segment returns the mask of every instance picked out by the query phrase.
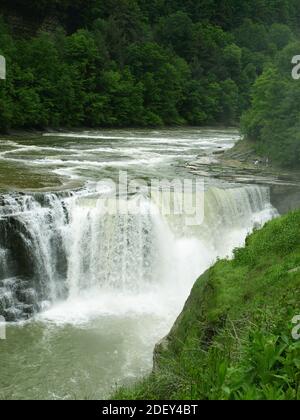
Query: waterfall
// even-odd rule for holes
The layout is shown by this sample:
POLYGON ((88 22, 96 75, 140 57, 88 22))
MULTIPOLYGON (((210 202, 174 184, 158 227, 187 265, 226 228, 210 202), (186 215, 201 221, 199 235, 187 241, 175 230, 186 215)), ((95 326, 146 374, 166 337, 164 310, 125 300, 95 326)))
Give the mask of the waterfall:
POLYGON ((218 257, 226 256, 235 247, 243 244, 246 236, 256 225, 262 224, 278 214, 271 205, 268 188, 255 186, 224 188, 210 188, 205 193, 205 218, 200 226, 185 226, 182 216, 162 216, 159 211, 151 211, 156 204, 147 197, 140 197, 141 211, 136 214, 107 214, 103 212, 103 199, 94 191, 84 190, 66 194, 13 194, 0 196, 0 314, 10 321, 27 318, 42 310, 60 302, 74 301, 89 292, 95 297, 111 292, 113 296, 131 296, 164 291, 172 300, 175 294, 187 293, 198 276, 218 257))
POLYGON ((113 215, 104 214, 102 210, 103 201, 95 199, 89 202, 89 206, 85 205, 84 201, 73 201, 69 208, 70 221, 65 243, 65 247, 69 263, 68 267, 67 280, 71 297, 75 296, 83 290, 94 287, 110 288, 137 291, 146 283, 152 283, 159 274, 157 270, 159 263, 160 234, 166 234, 161 227, 160 220, 152 216, 150 211, 141 211, 138 215, 127 214, 123 215, 119 214, 113 215))

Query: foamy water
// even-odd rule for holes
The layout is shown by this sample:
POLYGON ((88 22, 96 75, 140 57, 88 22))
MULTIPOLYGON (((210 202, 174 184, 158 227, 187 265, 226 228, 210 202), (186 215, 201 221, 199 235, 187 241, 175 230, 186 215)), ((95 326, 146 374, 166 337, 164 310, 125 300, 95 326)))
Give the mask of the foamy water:
MULTIPOLYGON (((128 171, 129 179, 139 178, 182 179, 190 176, 183 164, 205 150, 210 154, 217 150, 229 148, 239 137, 235 131, 186 130, 144 131, 116 131, 50 134, 38 139, 22 138, 1 142, 0 161, 20 166, 41 174, 57 174, 62 184, 67 184, 72 179, 78 180, 80 188, 63 194, 47 192, 41 194, 4 194, 0 219, 10 238, 17 234, 10 226, 23 226, 19 247, 33 260, 27 270, 32 272, 32 281, 39 293, 41 311, 32 320, 8 326, 8 340, 0 346, 0 392, 11 398, 105 398, 112 392, 115 385, 139 378, 151 370, 153 346, 167 334, 181 310, 196 279, 219 257, 230 256, 234 248, 243 244, 246 236, 255 226, 263 224, 278 213, 271 205, 268 187, 228 185, 208 180, 204 196, 204 220, 200 226, 186 226, 184 217, 161 214, 160 210, 133 215, 104 215, 98 202, 110 192, 109 186, 97 184, 101 179, 109 177, 117 181, 120 169, 128 171)), ((0 242, 0 263, 7 266, 2 274, 5 279, 3 290, 9 297, 12 307, 17 305, 12 290, 20 284, 20 273, 14 271, 18 265, 18 255, 13 255, 13 243, 0 242), (16 261, 11 267, 9 258, 16 261)), ((141 196, 140 202, 143 209, 158 206, 149 196, 141 196)), ((35 190, 34 185, 29 184, 27 190, 35 190)))

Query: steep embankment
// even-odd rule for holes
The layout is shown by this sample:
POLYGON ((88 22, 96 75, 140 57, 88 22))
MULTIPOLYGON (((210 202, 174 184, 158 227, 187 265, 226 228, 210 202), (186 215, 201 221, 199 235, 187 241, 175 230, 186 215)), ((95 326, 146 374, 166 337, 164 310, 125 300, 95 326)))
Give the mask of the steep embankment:
POLYGON ((300 379, 300 342, 292 338, 293 325, 291 320, 300 313, 300 212, 298 211, 268 223, 261 231, 257 231, 249 237, 245 248, 236 250, 234 260, 220 260, 197 281, 183 311, 169 335, 156 349, 154 374, 132 389, 119 391, 116 397, 134 399, 295 399, 300 399, 299 383, 300 379))

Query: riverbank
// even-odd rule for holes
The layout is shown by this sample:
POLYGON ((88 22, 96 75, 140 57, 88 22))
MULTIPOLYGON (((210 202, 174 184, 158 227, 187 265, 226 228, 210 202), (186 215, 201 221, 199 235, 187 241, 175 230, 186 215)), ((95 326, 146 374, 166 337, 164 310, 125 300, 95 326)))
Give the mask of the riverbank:
POLYGON ((230 254, 234 248, 243 244, 246 234, 258 223, 263 223, 275 213, 270 205, 267 189, 254 186, 229 186, 221 182, 212 182, 212 188, 207 188, 205 217, 202 226, 186 226, 185 217, 161 214, 159 205, 143 194, 139 200, 142 211, 137 214, 119 217, 102 214, 106 201, 99 186, 99 180, 119 180, 120 170, 128 172, 128 180, 176 179, 189 179, 190 175, 184 167, 186 161, 196 158, 202 149, 215 151, 222 147, 231 147, 239 138, 235 130, 192 130, 130 131, 118 130, 57 135, 14 137, 1 141, 1 165, 7 168, 3 175, 3 185, 6 189, 1 198, 0 271, 0 301, 5 304, 1 315, 15 321, 7 324, 7 339, 0 344, 0 399, 58 399, 87 398, 104 399, 109 397, 116 384, 127 384, 133 377, 137 381, 151 372, 154 345, 169 332, 189 295, 197 277, 202 273, 218 258, 230 254), (66 192, 41 192, 44 183, 49 182, 53 175, 65 183, 70 180, 81 184, 82 188, 66 192))
POLYGON ((254 232, 248 239, 246 247, 235 251, 235 258, 231 260, 221 260, 198 279, 182 312, 168 336, 156 347, 154 361, 154 370, 151 376, 132 388, 119 390, 114 397, 120 399, 201 399, 227 399, 244 400, 248 399, 287 400, 299 399, 299 371, 300 341, 296 341, 292 336, 293 325, 291 320, 300 313, 299 289, 300 285, 300 211, 269 222, 262 230, 254 232))
POLYGON ((294 169, 293 170, 280 167, 269 161, 267 157, 258 155, 255 151, 253 144, 244 140, 240 140, 235 144, 233 148, 226 150, 221 149, 212 153, 201 153, 196 160, 187 163, 186 166, 192 173, 205 178, 215 178, 230 182, 245 184, 265 185, 270 187, 271 202, 278 210, 281 215, 285 214, 300 207, 300 170, 294 169))
POLYGON ((244 140, 240 140, 230 150, 221 150, 208 154, 203 153, 198 156, 196 160, 187 163, 187 167, 194 173, 226 180, 244 183, 287 185, 298 185, 300 177, 300 170, 293 170, 280 167, 269 161, 268 157, 259 155, 255 152, 254 147, 250 142, 244 140))

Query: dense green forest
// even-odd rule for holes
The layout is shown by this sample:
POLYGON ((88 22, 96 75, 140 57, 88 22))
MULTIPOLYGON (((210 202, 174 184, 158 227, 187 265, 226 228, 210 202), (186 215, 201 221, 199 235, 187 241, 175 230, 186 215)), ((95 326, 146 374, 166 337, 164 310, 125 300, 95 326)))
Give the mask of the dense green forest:
POLYGON ((6 82, 0 84, 0 129, 19 128, 71 127, 85 126, 96 127, 154 126, 188 124, 193 125, 238 124, 242 114, 250 109, 243 118, 243 129, 247 136, 256 141, 262 150, 267 150, 271 158, 285 164, 299 164, 300 158, 298 133, 297 91, 300 95, 300 84, 291 79, 291 53, 300 54, 300 44, 296 52, 297 26, 300 16, 300 4, 298 0, 190 0, 184 2, 177 0, 66 0, 62 1, 2 0, 0 8, 0 52, 7 58, 8 74, 6 82))
POLYGON ((291 58, 299 54, 300 48, 300 42, 289 43, 277 56, 273 63, 265 67, 263 74, 254 83, 252 105, 242 118, 242 128, 248 139, 253 141, 258 152, 265 156, 269 156, 274 161, 282 166, 295 167, 300 166, 300 80, 293 80, 291 73, 291 58))

